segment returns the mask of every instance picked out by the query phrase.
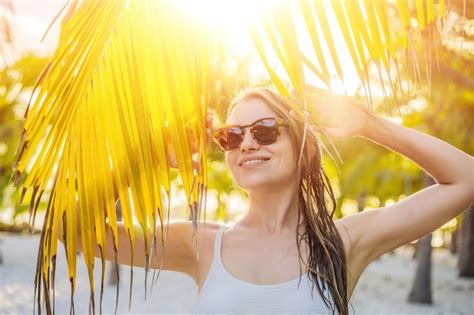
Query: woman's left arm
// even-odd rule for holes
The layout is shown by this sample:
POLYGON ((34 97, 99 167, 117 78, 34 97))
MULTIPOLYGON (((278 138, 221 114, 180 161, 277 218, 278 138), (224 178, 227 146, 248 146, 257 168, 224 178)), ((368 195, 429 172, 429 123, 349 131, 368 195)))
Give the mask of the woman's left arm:
POLYGON ((350 254, 365 268, 374 259, 391 250, 415 240, 435 230, 459 214, 474 202, 474 158, 442 140, 378 117, 367 116, 362 127, 357 134, 401 154, 415 162, 435 179, 436 184, 423 189, 392 205, 363 212, 348 216, 338 221, 345 227, 351 242, 350 254))

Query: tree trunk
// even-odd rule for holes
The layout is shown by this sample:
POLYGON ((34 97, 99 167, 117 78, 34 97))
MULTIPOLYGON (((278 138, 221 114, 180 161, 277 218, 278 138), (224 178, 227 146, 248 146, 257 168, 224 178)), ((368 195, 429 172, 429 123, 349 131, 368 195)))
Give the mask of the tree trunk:
MULTIPOLYGON (((431 260, 432 248, 431 246, 432 234, 430 233, 419 240, 416 247, 416 255, 417 265, 415 277, 412 287, 408 297, 408 302, 415 303, 432 304, 431 274, 431 260)), ((425 187, 431 186, 435 183, 434 179, 429 175, 425 173, 423 177, 425 187)))
POLYGON ((415 260, 417 255, 418 247, 418 242, 417 242, 414 247, 413 255, 412 256, 412 260, 415 260))
POLYGON ((471 278, 474 277, 474 204, 470 204, 472 205, 464 212, 464 217, 462 222, 461 231, 461 235, 458 265, 459 273, 459 277, 467 277, 471 278))
POLYGON ((417 252, 416 256, 417 262, 417 267, 414 281, 410 292, 408 298, 408 302, 415 303, 432 304, 431 276, 431 255, 432 249, 431 245, 432 233, 418 240, 417 247, 417 252))
POLYGON ((457 247, 458 240, 459 228, 456 228, 452 233, 451 237, 450 248, 450 253, 454 255, 458 253, 458 245, 457 247))
POLYGON ((365 200, 367 193, 366 194, 366 189, 363 189, 361 193, 359 194, 357 199, 358 207, 358 212, 362 212, 364 210, 365 206, 365 200))

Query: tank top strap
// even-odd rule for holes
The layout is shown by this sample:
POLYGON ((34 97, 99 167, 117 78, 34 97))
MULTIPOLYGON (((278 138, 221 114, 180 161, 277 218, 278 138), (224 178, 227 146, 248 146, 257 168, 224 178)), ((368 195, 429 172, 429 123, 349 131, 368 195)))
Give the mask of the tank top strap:
POLYGON ((223 235, 224 230, 228 227, 226 226, 221 226, 217 232, 216 233, 214 244, 214 260, 215 260, 219 261, 221 258, 221 247, 223 235))

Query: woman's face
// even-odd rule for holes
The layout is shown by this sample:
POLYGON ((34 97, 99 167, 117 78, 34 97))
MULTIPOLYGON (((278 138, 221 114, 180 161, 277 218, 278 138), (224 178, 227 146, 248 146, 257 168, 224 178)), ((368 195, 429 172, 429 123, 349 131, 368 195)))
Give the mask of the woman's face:
MULTIPOLYGON (((296 163, 296 157, 289 133, 288 127, 281 127, 281 133, 273 144, 267 145, 260 145, 253 138, 250 132, 250 128, 246 128, 243 142, 240 144, 239 148, 226 152, 225 157, 229 168, 236 183, 245 190, 249 191, 263 187, 272 187, 280 185, 285 186, 292 182, 296 179, 295 171, 296 163)), ((258 98, 250 98, 236 105, 227 119, 227 124, 238 125, 248 125, 254 123, 257 119, 272 117, 277 118, 278 116, 264 101, 258 98)))

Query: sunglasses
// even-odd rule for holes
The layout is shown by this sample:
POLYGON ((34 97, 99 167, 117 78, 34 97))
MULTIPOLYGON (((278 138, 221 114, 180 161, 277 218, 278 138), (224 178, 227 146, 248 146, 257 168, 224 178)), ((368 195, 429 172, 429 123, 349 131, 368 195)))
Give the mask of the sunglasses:
POLYGON ((229 151, 238 148, 244 139, 246 128, 250 128, 250 132, 253 139, 260 145, 267 145, 275 143, 281 131, 280 127, 289 125, 285 120, 278 118, 262 118, 249 125, 240 126, 238 125, 226 125, 216 129, 213 133, 213 139, 223 151, 229 151))

